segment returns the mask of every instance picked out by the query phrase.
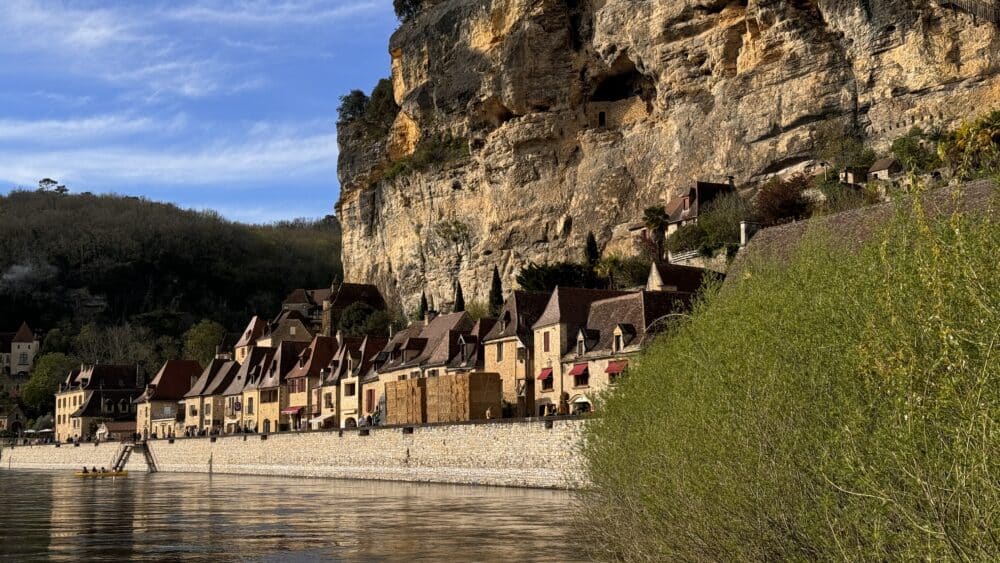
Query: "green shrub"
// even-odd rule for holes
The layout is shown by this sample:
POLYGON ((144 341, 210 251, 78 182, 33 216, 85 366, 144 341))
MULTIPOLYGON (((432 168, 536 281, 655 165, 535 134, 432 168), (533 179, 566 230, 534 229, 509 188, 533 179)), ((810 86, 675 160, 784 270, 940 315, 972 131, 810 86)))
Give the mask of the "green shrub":
POLYGON ((651 261, 640 258, 611 255, 600 260, 595 266, 595 273, 605 281, 604 285, 611 289, 627 289, 646 285, 651 267, 651 261))
POLYGON ((810 186, 810 179, 804 175, 799 174, 785 178, 774 178, 767 182, 759 191, 756 197, 754 208, 756 216, 766 225, 774 225, 791 220, 805 218, 810 212, 811 205, 804 193, 810 186))
POLYGON ((539 265, 531 262, 519 272, 516 281, 522 290, 531 291, 552 291, 556 286, 569 287, 592 288, 600 287, 601 283, 592 269, 584 265, 567 262, 561 262, 554 264, 547 264, 539 265))
POLYGON ((382 140, 386 138, 400 110, 395 101, 392 81, 388 79, 381 79, 374 88, 370 97, 359 90, 353 90, 347 95, 340 97, 341 103, 338 109, 339 123, 352 124, 361 134, 362 140, 382 140))
POLYGON ((393 0, 394 11, 401 22, 405 22, 417 15, 421 9, 423 4, 423 0, 393 0))
POLYGON ((907 170, 911 170, 920 173, 929 172, 940 166, 940 161, 932 142, 920 127, 914 127, 904 136, 896 139, 891 146, 891 152, 898 162, 907 170))
POLYGON ((1000 172, 1000 111, 995 111, 978 119, 964 123, 956 130, 946 134, 938 146, 939 155, 955 172, 957 177, 964 179, 995 176, 1000 172))
POLYGON ((602 415, 587 425, 585 448, 592 488, 583 493, 579 527, 596 559, 708 561, 807 560, 995 560, 1000 550, 1000 438, 1000 269, 995 254, 1000 245, 1000 223, 992 213, 927 221, 917 205, 901 214, 859 253, 848 253, 832 243, 831 233, 812 232, 786 264, 752 263, 723 289, 709 291, 688 320, 661 338, 636 362, 612 395, 602 398, 602 415))
POLYGON ((444 135, 437 135, 424 138, 418 144, 413 154, 391 164, 383 174, 383 180, 390 181, 417 172, 424 171, 468 158, 470 153, 468 143, 465 139, 444 135))

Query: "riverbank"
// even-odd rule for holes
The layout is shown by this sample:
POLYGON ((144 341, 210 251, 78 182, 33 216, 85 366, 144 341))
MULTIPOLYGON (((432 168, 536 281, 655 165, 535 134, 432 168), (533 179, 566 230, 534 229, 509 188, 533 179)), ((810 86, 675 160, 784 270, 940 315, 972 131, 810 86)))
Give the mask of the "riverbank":
MULTIPOLYGON (((583 420, 578 418, 560 418, 401 427, 390 427, 261 435, 235 435, 212 438, 180 438, 173 440, 153 440, 148 443, 157 471, 175 473, 204 473, 287 476, 442 483, 561 489, 574 489, 581 487, 584 472, 580 449, 583 420)), ((71 470, 85 466, 110 467, 120 445, 109 442, 99 444, 24 446, 4 449, 0 455, 0 470, 71 470)), ((131 455, 126 469, 144 473, 148 468, 142 454, 131 455)))

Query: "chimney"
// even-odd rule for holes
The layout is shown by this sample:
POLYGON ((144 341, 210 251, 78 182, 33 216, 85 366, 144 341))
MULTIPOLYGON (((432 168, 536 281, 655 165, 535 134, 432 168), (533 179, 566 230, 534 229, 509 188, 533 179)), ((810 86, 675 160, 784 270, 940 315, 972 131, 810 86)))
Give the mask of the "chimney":
POLYGON ((338 329, 335 335, 335 338, 338 345, 338 348, 343 345, 344 338, 343 331, 339 329, 338 329))

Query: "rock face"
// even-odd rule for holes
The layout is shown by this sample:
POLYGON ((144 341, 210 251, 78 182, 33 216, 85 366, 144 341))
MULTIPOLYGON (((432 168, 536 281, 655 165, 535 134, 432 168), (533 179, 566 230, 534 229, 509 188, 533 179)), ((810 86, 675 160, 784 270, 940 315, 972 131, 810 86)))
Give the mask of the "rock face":
POLYGON ((581 258, 588 231, 606 248, 627 239, 626 225, 638 220, 644 207, 665 202, 697 180, 755 182, 774 174, 808 167, 812 162, 816 127, 830 119, 858 125, 874 146, 883 148, 914 125, 946 127, 1000 105, 1000 28, 929 0, 438 0, 400 28, 391 40, 392 78, 400 113, 387 139, 367 141, 342 126, 338 214, 343 226, 343 261, 347 281, 372 281, 407 310, 415 309, 422 289, 439 309, 451 304, 454 280, 461 280, 467 300, 486 298, 495 265, 509 291, 518 271, 527 263, 581 258), (407 174, 386 175, 384 171, 414 151, 422 140, 444 135, 468 141, 470 156, 407 174))

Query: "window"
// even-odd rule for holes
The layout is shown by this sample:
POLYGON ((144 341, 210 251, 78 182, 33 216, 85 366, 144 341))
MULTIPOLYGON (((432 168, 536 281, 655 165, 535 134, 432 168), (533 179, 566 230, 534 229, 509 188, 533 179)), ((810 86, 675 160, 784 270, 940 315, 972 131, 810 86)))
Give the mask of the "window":
POLYGON ((28 354, 24 352, 21 352, 19 356, 19 361, 20 365, 26 365, 28 362, 28 354))
POLYGON ((246 414, 251 415, 255 414, 254 413, 254 400, 252 396, 247 399, 247 403, 246 414))
POLYGON ((578 340, 577 347, 577 355, 580 356, 584 355, 586 351, 585 342, 582 337, 578 340))
POLYGON ((503 343, 497 343, 496 346, 496 362, 499 363, 503 361, 503 343))
POLYGON ((324 396, 324 404, 325 408, 331 409, 334 408, 333 400, 333 396, 332 393, 326 393, 324 396))
POLYGON ((684 197, 683 200, 683 209, 686 211, 690 209, 690 202, 688 197, 684 197))
POLYGON ((295 326, 291 326, 289 330, 289 334, 292 336, 295 336, 296 334, 296 328, 295 326))
POLYGON ((544 391, 549 391, 553 390, 554 382, 554 377, 549 377, 542 380, 541 389, 544 391))
POLYGON ((548 352, 550 351, 550 335, 548 332, 544 332, 546 333, 543 333, 543 351, 547 353, 548 352))
POLYGON ((374 410, 375 400, 375 389, 367 389, 365 396, 365 408, 366 412, 371 412, 374 410))
POLYGON ((198 412, 197 411, 197 407, 194 405, 190 405, 189 408, 189 416, 197 416, 198 412))
POLYGON ((607 123, 607 117, 606 112, 599 112, 598 120, 599 122, 599 127, 606 127, 607 123))
POLYGON ((355 396, 356 392, 356 384, 354 383, 349 383, 345 385, 345 396, 352 397, 350 396, 355 396))
POLYGON ((574 387, 585 387, 589 385, 589 371, 584 371, 579 374, 574 376, 574 387))
POLYGON ((614 340, 613 347, 613 351, 617 352, 622 350, 624 348, 623 341, 623 335, 615 335, 614 340))

